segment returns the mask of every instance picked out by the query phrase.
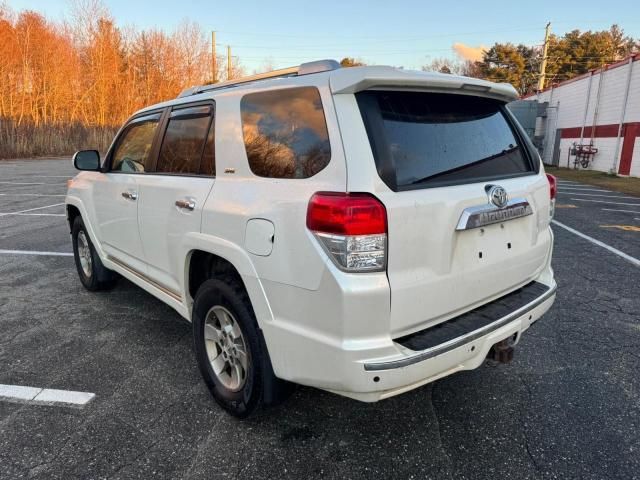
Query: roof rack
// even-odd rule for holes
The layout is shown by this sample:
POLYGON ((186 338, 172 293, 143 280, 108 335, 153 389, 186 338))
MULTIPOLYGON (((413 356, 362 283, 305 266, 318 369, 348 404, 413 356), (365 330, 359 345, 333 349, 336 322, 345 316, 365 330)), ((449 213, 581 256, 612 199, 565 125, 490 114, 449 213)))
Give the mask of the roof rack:
POLYGON ((334 70, 340 68, 340 64, 334 60, 327 59, 304 63, 300 64, 299 66, 286 68, 253 75, 218 83, 191 87, 184 90, 179 94, 177 98, 185 97, 209 91, 233 87, 239 85, 262 80, 283 77, 299 76, 304 75, 334 70))

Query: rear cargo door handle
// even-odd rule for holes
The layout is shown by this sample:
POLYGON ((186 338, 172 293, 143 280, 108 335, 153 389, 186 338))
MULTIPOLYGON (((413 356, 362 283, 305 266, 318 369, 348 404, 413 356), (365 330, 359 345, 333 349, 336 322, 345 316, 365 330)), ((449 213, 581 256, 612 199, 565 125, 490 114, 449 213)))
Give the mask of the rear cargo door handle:
POLYGON ((181 199, 175 201, 175 204, 178 208, 187 210, 192 211, 194 210, 196 206, 196 202, 194 200, 188 199, 181 199))
POLYGON ((136 201, 138 197, 138 193, 134 191, 126 191, 121 193, 122 197, 129 200, 136 201))

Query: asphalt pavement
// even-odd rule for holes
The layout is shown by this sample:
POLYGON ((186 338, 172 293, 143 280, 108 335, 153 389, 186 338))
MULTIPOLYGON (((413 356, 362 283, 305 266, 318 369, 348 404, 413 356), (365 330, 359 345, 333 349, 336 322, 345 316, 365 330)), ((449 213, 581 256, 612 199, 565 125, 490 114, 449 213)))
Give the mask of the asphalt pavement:
POLYGON ((520 341, 511 365, 485 364, 477 370, 459 373, 408 393, 372 405, 301 386, 289 401, 241 422, 227 415, 213 402, 197 370, 192 350, 190 325, 168 307, 123 278, 112 292, 90 293, 82 288, 74 268, 69 236, 63 205, 67 179, 75 174, 69 160, 0 161, 0 384, 90 392, 97 396, 83 408, 38 405, 0 401, 0 479, 262 478, 344 478, 567 479, 640 478, 640 267, 615 252, 640 260, 640 199, 571 182, 560 182, 556 221, 591 238, 587 239, 555 224, 554 267, 559 288, 555 305, 520 341))

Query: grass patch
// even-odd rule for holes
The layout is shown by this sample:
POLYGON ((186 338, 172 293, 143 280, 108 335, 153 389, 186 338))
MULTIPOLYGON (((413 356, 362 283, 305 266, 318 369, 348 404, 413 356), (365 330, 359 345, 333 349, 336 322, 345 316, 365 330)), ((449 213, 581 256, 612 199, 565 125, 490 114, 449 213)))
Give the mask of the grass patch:
POLYGON ((96 149, 100 151, 106 151, 118 129, 118 126, 108 127, 98 127, 86 126, 79 123, 67 124, 41 124, 37 125, 27 122, 20 124, 11 119, 0 118, 0 160, 7 159, 64 156, 69 156, 78 150, 87 149, 96 149))
POLYGON ((545 171, 555 176, 560 179, 574 181, 607 189, 635 196, 640 197, 640 178, 630 177, 620 177, 602 172, 590 170, 579 170, 549 166, 545 166, 545 171))

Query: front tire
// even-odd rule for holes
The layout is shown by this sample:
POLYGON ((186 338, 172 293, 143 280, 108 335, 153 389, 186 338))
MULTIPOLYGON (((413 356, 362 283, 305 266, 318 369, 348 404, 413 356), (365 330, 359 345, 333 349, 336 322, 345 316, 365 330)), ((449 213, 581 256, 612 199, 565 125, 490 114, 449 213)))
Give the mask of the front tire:
POLYGON ((226 282, 218 279, 207 280, 199 288, 194 301, 193 314, 193 329, 195 353, 200 371, 212 395, 218 404, 232 415, 241 418, 246 418, 264 403, 275 403, 269 399, 284 396, 289 389, 287 383, 276 378, 272 370, 270 360, 259 329, 247 294, 242 285, 233 278, 228 278, 226 282))
POLYGON ((78 216, 73 223, 72 232, 72 240, 75 263, 81 282, 86 289, 90 291, 95 291, 109 289, 114 286, 117 278, 115 273, 105 267, 102 263, 90 239, 82 218, 78 216))

